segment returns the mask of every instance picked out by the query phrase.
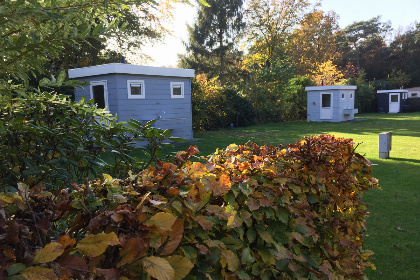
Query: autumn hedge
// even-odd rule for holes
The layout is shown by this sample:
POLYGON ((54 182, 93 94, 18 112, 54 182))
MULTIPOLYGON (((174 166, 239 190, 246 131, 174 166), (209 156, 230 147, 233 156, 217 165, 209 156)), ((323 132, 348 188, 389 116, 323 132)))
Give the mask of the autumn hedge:
POLYGON ((194 279, 362 279, 366 267, 375 267, 368 261, 373 252, 363 249, 363 233, 366 228, 366 205, 361 202, 361 193, 377 185, 377 180, 371 176, 370 162, 356 152, 352 139, 343 139, 328 135, 307 137, 287 147, 259 146, 253 143, 238 146, 233 144, 202 161, 190 160, 199 152, 195 146, 177 154, 172 162, 160 162, 138 174, 132 174, 125 180, 114 179, 109 175, 82 185, 74 185, 72 189, 64 189, 55 197, 43 184, 30 188, 23 182, 19 184, 17 193, 0 193, 0 279, 50 279, 194 279))

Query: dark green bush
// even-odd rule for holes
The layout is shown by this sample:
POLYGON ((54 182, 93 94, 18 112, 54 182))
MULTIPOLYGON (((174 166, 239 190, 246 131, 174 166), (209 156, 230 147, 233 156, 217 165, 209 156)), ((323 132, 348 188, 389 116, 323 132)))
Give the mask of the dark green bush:
POLYGON ((102 173, 108 173, 118 177, 126 177, 128 170, 138 171, 142 170, 154 159, 156 150, 160 147, 163 141, 169 138, 169 130, 165 131, 153 128, 151 123, 143 125, 133 120, 128 123, 117 122, 116 118, 103 109, 97 109, 92 100, 87 104, 84 99, 76 103, 72 102, 64 96, 46 93, 26 93, 25 95, 14 98, 3 95, 0 100, 0 182, 2 190, 17 186, 17 182, 23 182, 29 186, 34 186, 42 183, 48 186, 63 187, 75 182, 83 182, 93 176, 98 176, 102 173), (134 147, 136 139, 150 142, 152 152, 150 160, 143 162, 130 156, 130 152, 134 147), (113 153, 113 162, 104 162, 99 155, 106 151, 113 153))

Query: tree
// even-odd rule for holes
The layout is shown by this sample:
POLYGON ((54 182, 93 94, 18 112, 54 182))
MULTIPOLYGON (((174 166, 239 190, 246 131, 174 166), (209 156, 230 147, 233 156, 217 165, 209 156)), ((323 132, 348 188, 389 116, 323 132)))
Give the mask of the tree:
MULTIPOLYGON (((77 50, 81 47, 89 46, 97 50, 100 43, 106 38, 113 36, 118 32, 122 32, 124 26, 130 26, 131 7, 144 4, 155 5, 146 0, 110 0, 106 1, 94 0, 90 1, 78 0, 61 0, 29 1, 19 0, 17 1, 1 1, 0 6, 0 52, 2 56, 0 63, 0 71, 1 87, 6 88, 9 80, 21 80, 28 84, 29 77, 48 72, 54 69, 45 67, 46 63, 65 57, 70 49, 77 50)), ((147 28, 139 31, 134 35, 154 36, 147 28)))
POLYGON ((293 61, 298 75, 307 75, 311 76, 319 74, 319 68, 324 64, 328 62, 332 64, 340 57, 336 42, 339 34, 339 29, 337 21, 337 15, 333 12, 324 13, 322 10, 314 10, 313 11, 305 15, 298 29, 295 29, 288 44, 288 53, 293 57, 293 61))
POLYGON ((343 56, 343 62, 341 66, 345 66, 349 62, 354 65, 360 70, 365 69, 367 79, 379 79, 384 78, 389 71, 387 69, 389 64, 388 59, 389 55, 389 51, 385 43, 386 34, 391 30, 389 23, 380 22, 380 18, 379 16, 366 21, 355 22, 344 29, 344 33, 339 42, 343 56))
POLYGON ((195 24, 188 27, 189 35, 189 41, 186 45, 187 51, 187 55, 180 55, 181 66, 195 69, 198 73, 205 73, 210 78, 218 76, 223 86, 227 80, 227 77, 234 75, 232 68, 237 68, 236 65, 240 59, 240 54, 235 45, 235 40, 238 34, 242 29, 244 25, 242 17, 242 10, 243 0, 212 0, 208 1, 210 7, 200 6, 195 24))
POLYGON ((249 45, 249 49, 248 64, 256 64, 260 66, 265 66, 269 67, 280 57, 284 56, 286 44, 293 30, 303 17, 306 8, 310 3, 306 0, 251 0, 245 12, 247 23, 246 33, 245 38, 249 45))
POLYGON ((420 24, 417 24, 416 26, 407 30, 406 32, 398 34, 394 40, 390 45, 390 49, 393 51, 390 57, 390 62, 392 69, 403 71, 411 76, 411 80, 409 83, 399 85, 415 86, 419 86, 420 84, 420 24))

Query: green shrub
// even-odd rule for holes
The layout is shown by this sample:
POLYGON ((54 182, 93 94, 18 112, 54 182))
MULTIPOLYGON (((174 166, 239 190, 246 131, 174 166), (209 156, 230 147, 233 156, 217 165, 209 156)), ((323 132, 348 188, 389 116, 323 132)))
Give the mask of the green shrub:
POLYGON ((104 172, 119 177, 126 177, 129 169, 135 171, 143 170, 155 157, 156 150, 160 147, 163 141, 169 138, 169 130, 165 131, 153 128, 151 123, 143 125, 132 119, 128 124, 116 121, 116 118, 103 109, 97 109, 92 100, 87 104, 84 99, 76 103, 72 102, 65 96, 46 93, 27 93, 23 96, 15 97, 2 96, 0 100, 0 191, 16 187, 18 182, 23 182, 31 187, 41 183, 60 188, 75 182, 84 182, 87 178, 98 175, 104 172), (130 152, 136 139, 149 141, 152 151, 150 160, 143 162, 130 157, 130 152), (99 157, 106 149, 114 155, 112 162, 105 162, 99 157))
POLYGON ((125 279, 196 279, 363 279, 365 267, 374 266, 367 261, 373 252, 363 249, 363 234, 366 224, 366 206, 359 200, 363 192, 377 185, 377 181, 370 176, 370 162, 355 152, 352 141, 327 135, 307 137, 288 147, 261 146, 251 143, 239 146, 233 144, 209 157, 206 164, 189 161, 198 151, 195 146, 177 154, 172 162, 160 162, 136 175, 131 175, 125 180, 114 179, 107 175, 100 179, 62 191, 55 197, 41 185, 31 188, 21 183, 17 193, 0 194, 0 232, 0 243, 1 275, 30 279, 35 275, 43 275, 48 279, 62 278, 125 279))
POLYGON ((231 124, 235 127, 247 126, 253 124, 255 116, 254 110, 250 102, 239 94, 236 89, 221 86, 217 79, 217 78, 209 80, 203 75, 198 75, 197 78, 192 81, 192 106, 193 128, 195 130, 214 130, 222 128, 228 128, 231 124))

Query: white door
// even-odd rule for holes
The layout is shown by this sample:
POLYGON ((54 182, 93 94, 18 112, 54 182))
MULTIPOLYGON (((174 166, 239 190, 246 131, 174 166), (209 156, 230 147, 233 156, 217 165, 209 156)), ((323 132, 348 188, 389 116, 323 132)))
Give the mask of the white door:
POLYGON ((332 93, 321 93, 321 102, 320 115, 320 119, 332 119, 333 115, 333 98, 332 93))
POLYGON ((389 113, 398 113, 400 110, 400 94, 398 93, 390 93, 389 96, 389 113))

